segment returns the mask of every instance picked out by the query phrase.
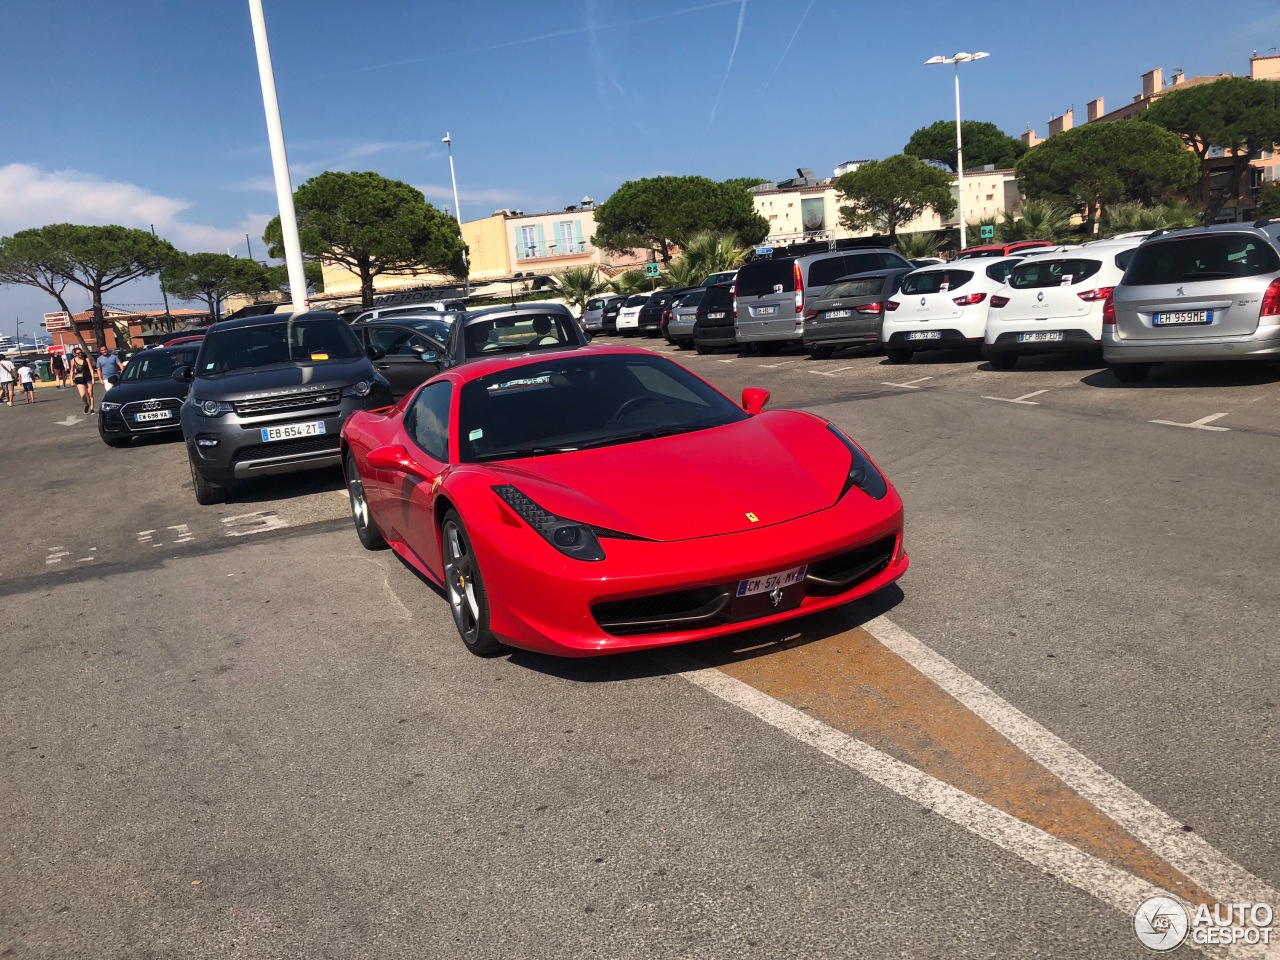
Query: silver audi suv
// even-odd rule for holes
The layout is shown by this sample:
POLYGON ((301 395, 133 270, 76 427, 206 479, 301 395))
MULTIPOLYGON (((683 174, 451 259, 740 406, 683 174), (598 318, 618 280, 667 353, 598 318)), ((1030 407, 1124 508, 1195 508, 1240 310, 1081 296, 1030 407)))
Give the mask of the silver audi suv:
POLYGON ((335 313, 309 313, 293 315, 267 315, 220 322, 210 327, 193 366, 180 367, 172 375, 191 384, 181 411, 181 421, 197 503, 220 503, 230 485, 237 480, 340 464, 340 430, 351 412, 391 405, 392 393, 388 381, 376 372, 370 359, 381 359, 382 351, 377 346, 364 347, 345 322, 335 313))
POLYGON ((1153 363, 1235 359, 1280 355, 1280 223, 1264 219, 1254 223, 1225 224, 1167 232, 1151 236, 1136 249, 1104 310, 1102 333, 1104 356, 1120 382, 1133 383, 1144 379, 1153 363))

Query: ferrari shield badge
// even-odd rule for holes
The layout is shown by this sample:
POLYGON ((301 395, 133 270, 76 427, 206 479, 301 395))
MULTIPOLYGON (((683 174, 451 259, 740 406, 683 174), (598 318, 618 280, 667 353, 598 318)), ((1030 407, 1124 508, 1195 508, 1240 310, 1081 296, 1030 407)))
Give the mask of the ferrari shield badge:
POLYGON ((759 522, 758 518, 753 512, 749 512, 744 515, 751 523, 755 523, 759 522))

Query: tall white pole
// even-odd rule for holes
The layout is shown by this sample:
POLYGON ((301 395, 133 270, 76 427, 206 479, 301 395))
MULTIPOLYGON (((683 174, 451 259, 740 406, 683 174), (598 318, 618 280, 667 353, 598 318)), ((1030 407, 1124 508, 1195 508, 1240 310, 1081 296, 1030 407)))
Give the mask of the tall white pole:
MULTIPOLYGON (((454 210, 461 236, 462 225, 456 180, 456 176, 452 154, 451 138, 447 130, 444 140, 447 143, 454 200, 454 210)), ((468 274, 465 281, 465 295, 470 296, 469 265, 468 266, 468 274)), ((465 249, 463 255, 464 265, 468 264, 465 249)))
POLYGON ((274 174, 292 304, 295 313, 305 312, 309 307, 306 292, 306 281, 280 114, 262 4, 262 0, 249 0, 250 10, 274 174))
POLYGON ((964 202, 963 167, 959 72, 959 60, 954 63, 955 69, 956 132, 957 148, 957 178, 959 210, 960 250, 967 246, 964 202))

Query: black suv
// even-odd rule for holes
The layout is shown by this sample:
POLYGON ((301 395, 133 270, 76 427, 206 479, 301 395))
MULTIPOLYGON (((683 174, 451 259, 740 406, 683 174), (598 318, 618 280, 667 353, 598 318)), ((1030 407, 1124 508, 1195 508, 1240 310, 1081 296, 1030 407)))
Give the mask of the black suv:
POLYGON ((198 504, 221 503, 229 486, 237 480, 340 464, 340 430, 351 412, 386 406, 393 402, 389 382, 374 370, 372 359, 382 358, 377 347, 365 348, 337 313, 255 316, 213 324, 202 342, 195 365, 179 368, 172 376, 191 385, 181 409, 181 424, 198 504))
POLYGON ((655 292, 651 295, 646 303, 642 306, 638 316, 638 327, 649 336, 658 336, 661 332, 664 313, 673 300, 677 299, 690 288, 675 288, 655 292))
POLYGON ((737 346, 735 328, 733 284, 722 283, 707 287, 698 304, 692 339, 698 354, 712 353, 717 347, 737 346))

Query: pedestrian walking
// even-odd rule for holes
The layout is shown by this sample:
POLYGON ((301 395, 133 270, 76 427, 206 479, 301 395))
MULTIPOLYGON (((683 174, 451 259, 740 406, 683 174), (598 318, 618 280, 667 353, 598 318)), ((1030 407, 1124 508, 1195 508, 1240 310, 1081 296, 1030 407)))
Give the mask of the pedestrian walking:
POLYGON ((23 390, 25 403, 30 404, 35 402, 34 395, 34 370, 29 360, 24 360, 22 366, 17 369, 17 376, 23 390))
POLYGON ((16 369, 13 363, 5 355, 0 355, 0 402, 6 403, 12 408, 14 383, 16 376, 16 369))
POLYGON ((100 348, 99 356, 95 359, 104 394, 113 386, 112 378, 118 378, 123 369, 123 365, 115 354, 108 351, 107 347, 103 344, 100 348))
POLYGON ((50 361, 51 371, 55 379, 57 388, 60 390, 65 383, 66 377, 66 363, 60 350, 51 355, 50 361))
POLYGON ((77 346, 74 350, 70 368, 72 379, 83 402, 85 414, 94 412, 94 395, 95 367, 90 361, 81 347, 77 346))

